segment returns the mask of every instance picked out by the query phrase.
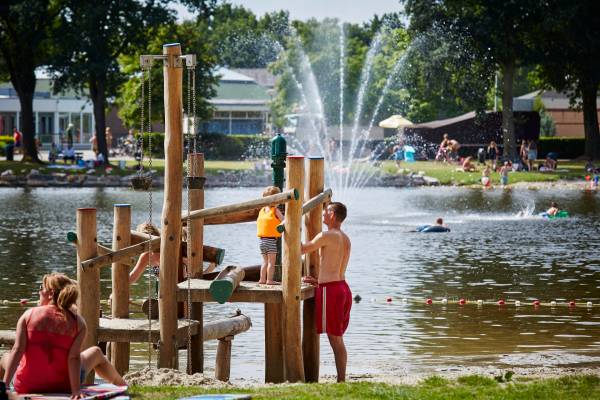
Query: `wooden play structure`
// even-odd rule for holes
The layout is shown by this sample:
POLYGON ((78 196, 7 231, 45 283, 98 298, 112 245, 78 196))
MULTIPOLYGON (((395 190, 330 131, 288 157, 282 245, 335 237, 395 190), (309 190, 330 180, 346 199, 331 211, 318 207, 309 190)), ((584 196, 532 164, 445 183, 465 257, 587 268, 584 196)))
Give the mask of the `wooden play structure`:
POLYGON ((96 208, 81 208, 77 210, 77 232, 71 238, 77 245, 77 277, 81 291, 78 307, 89 328, 84 348, 111 341, 110 359, 120 373, 127 371, 129 362, 129 343, 145 342, 158 347, 158 366, 162 368, 178 368, 178 350, 187 344, 188 354, 188 373, 202 372, 204 368, 203 341, 219 339, 215 374, 218 379, 227 380, 229 376, 231 341, 235 335, 250 328, 250 319, 243 315, 205 323, 203 316, 203 303, 216 301, 264 303, 265 321, 265 378, 266 382, 301 381, 317 382, 319 374, 319 342, 314 323, 314 288, 301 282, 302 274, 318 275, 319 259, 316 253, 307 255, 303 262, 301 254, 301 241, 310 239, 322 230, 322 207, 331 197, 331 190, 324 190, 324 162, 322 158, 308 159, 308 179, 305 179, 305 158, 297 156, 287 156, 287 186, 282 193, 249 201, 204 209, 204 159, 202 153, 188 152, 186 181, 184 185, 182 89, 184 64, 193 69, 195 56, 182 55, 179 44, 164 45, 161 56, 142 56, 142 66, 148 68, 154 60, 162 60, 164 65, 165 153, 164 199, 162 212, 160 237, 131 232, 131 206, 124 204, 115 204, 112 249, 97 244, 96 208), (268 286, 245 280, 244 268, 228 267, 210 279, 203 279, 203 260, 216 264, 222 262, 223 251, 203 244, 203 231, 205 225, 241 223, 255 220, 260 207, 285 204, 285 224, 282 228, 282 286, 268 286), (130 259, 147 251, 161 251, 158 281, 158 320, 129 318, 129 286, 128 279, 130 259), (110 318, 100 318, 100 267, 112 267, 112 314, 110 318), (182 256, 187 257, 187 279, 177 281, 182 256), (178 303, 185 303, 186 318, 178 318, 178 303), (187 188, 187 210, 182 210, 183 188, 187 188), (182 243, 181 234, 183 225, 187 227, 187 243, 182 243), (306 238, 301 237, 304 216, 306 238))

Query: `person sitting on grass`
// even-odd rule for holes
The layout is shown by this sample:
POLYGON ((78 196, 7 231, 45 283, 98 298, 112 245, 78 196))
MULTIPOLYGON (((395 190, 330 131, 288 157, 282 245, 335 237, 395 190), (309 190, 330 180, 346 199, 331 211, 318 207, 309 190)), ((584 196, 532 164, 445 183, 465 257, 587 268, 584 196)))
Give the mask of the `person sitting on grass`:
POLYGON ((93 370, 103 379, 110 383, 121 386, 127 384, 97 346, 91 347, 81 352, 81 347, 87 331, 84 319, 78 314, 75 306, 79 293, 77 282, 60 273, 53 273, 44 276, 39 289, 39 305, 24 312, 17 324, 15 343, 11 351, 3 356, 0 363, 0 372, 4 377, 4 382, 13 382, 16 393, 54 393, 71 391, 71 399, 82 399, 81 384, 86 375, 93 370))
MULTIPOLYGON (((257 235, 259 239, 259 247, 263 261, 261 266, 260 273, 259 284, 275 285, 281 283, 274 280, 275 267, 276 257, 278 252, 277 243, 277 239, 282 235, 277 230, 277 226, 281 224, 284 218, 281 212, 276 205, 271 205, 262 208, 259 213, 257 220, 257 235)), ((263 192, 263 197, 274 195, 281 192, 279 188, 275 186, 269 186, 263 192)))
POLYGON ((75 164, 76 158, 75 149, 70 144, 63 152, 63 161, 66 165, 67 161, 71 161, 71 164, 75 164))
POLYGON ((539 171, 542 172, 554 171, 555 170, 557 165, 557 161, 553 159, 548 155, 545 159, 544 163, 540 166, 539 171))
POLYGON ((472 172, 476 171, 476 167, 473 165, 471 156, 467 156, 463 161, 462 166, 462 171, 465 172, 472 172))

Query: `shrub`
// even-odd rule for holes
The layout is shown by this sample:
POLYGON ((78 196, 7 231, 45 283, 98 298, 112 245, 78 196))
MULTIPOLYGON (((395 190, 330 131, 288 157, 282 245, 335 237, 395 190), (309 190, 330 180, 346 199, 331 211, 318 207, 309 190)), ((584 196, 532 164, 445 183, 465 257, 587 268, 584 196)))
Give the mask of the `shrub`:
MULTIPOLYGON (((198 144, 199 150, 204 153, 206 159, 225 160, 234 160, 251 159, 269 157, 270 147, 270 137, 259 135, 235 135, 213 134, 206 134, 201 136, 198 144)), ((152 137, 152 155, 155 157, 164 157, 164 133, 144 133, 143 139, 144 151, 148 155, 149 138, 152 137)), ((187 152, 187 146, 184 142, 184 151, 187 152)))
POLYGON ((547 153, 554 152, 558 154, 559 158, 568 159, 573 159, 581 156, 585 154, 585 139, 583 138, 546 137, 541 137, 539 141, 538 150, 538 158, 545 158, 547 153))

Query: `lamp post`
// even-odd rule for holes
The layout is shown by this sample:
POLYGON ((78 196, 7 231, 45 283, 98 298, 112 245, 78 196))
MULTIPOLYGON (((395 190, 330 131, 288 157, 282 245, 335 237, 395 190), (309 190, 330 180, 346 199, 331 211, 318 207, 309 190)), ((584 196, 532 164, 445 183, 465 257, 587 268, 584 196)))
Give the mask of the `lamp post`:
MULTIPOLYGON (((284 182, 285 178, 284 173, 286 165, 287 149, 287 144, 285 138, 278 133, 271 141, 271 156, 272 162, 271 166, 273 170, 272 181, 274 186, 279 187, 280 190, 283 190, 284 182)), ((277 249, 278 249, 275 266, 275 279, 279 281, 281 280, 281 238, 278 238, 277 243, 277 249)), ((280 205, 280 210, 284 212, 284 205, 280 205)))

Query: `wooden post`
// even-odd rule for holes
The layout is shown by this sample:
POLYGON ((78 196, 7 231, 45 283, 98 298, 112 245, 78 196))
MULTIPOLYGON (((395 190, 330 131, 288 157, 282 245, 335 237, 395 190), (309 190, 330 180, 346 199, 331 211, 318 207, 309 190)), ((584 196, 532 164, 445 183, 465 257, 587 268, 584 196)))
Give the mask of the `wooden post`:
POLYGON ((299 192, 299 200, 291 201, 286 204, 285 223, 285 232, 283 236, 282 280, 283 298, 283 339, 285 379, 291 382, 304 381, 304 371, 302 355, 300 307, 300 292, 302 267, 301 256, 301 239, 302 209, 304 190, 304 156, 288 156, 287 161, 287 181, 288 189, 296 188, 299 192))
POLYGON ((215 371, 215 378, 221 381, 228 382, 230 377, 231 352, 233 336, 227 336, 219 339, 216 356, 215 371))
POLYGON ((165 163, 164 182, 164 197, 161 222, 162 226, 161 235, 159 289, 160 341, 160 348, 158 360, 159 367, 177 369, 178 361, 175 336, 177 328, 177 304, 176 300, 177 274, 180 250, 181 235, 182 183, 183 179, 182 130, 182 68, 177 66, 182 47, 177 43, 163 45, 163 54, 167 56, 163 67, 164 81, 165 137, 164 142, 165 163))
MULTIPOLYGON (((98 344, 97 342, 100 312, 100 281, 99 268, 82 269, 81 261, 97 256, 97 237, 96 208, 79 208, 76 215, 77 245, 77 277, 80 293, 77 304, 79 312, 85 321, 87 326, 87 333, 82 344, 81 351, 98 344)), ((94 376, 92 371, 86 378, 84 383, 93 383, 94 376)))
MULTIPOLYGON (((112 318, 129 318, 129 269, 127 264, 119 263, 112 263, 112 318)), ((118 250, 130 245, 131 213, 131 206, 128 204, 114 204, 114 218, 112 250, 118 250)), ((120 375, 124 375, 128 370, 129 364, 130 344, 122 342, 115 342, 110 345, 111 351, 111 361, 120 375)))
MULTIPOLYGON (((188 229, 188 239, 191 243, 191 250, 192 254, 187 255, 189 268, 192 277, 197 278, 202 278, 204 253, 203 255, 203 227, 204 223, 202 219, 192 220, 188 229)), ((191 350, 191 373, 203 372, 204 363, 203 352, 203 303, 196 303, 187 305, 191 307, 190 313, 191 319, 199 322, 198 334, 192 337, 191 350)), ((192 177, 204 177, 204 157, 203 153, 188 154, 190 169, 188 176, 192 177)), ((189 209, 192 211, 204 208, 204 188, 190 189, 189 209)))
POLYGON ((283 343, 282 304, 278 303, 264 303, 265 327, 265 382, 272 383, 281 383, 285 381, 283 356, 283 343))
MULTIPOLYGON (((305 376, 307 382, 318 382, 319 376, 319 336, 316 332, 315 313, 315 298, 304 300, 303 307, 303 355, 305 376)), ((306 196, 311 199, 324 191, 324 158, 310 158, 308 166, 308 179, 306 196)), ((320 203, 304 216, 306 229, 305 237, 306 241, 312 240, 316 235, 322 231, 322 225, 323 203, 320 203)), ((306 256, 308 260, 308 266, 307 271, 309 275, 318 279, 320 264, 319 252, 313 252, 306 256)))
POLYGON ((228 300, 244 278, 245 272, 242 267, 228 266, 220 272, 210 285, 209 292, 214 300, 223 305, 228 300))

